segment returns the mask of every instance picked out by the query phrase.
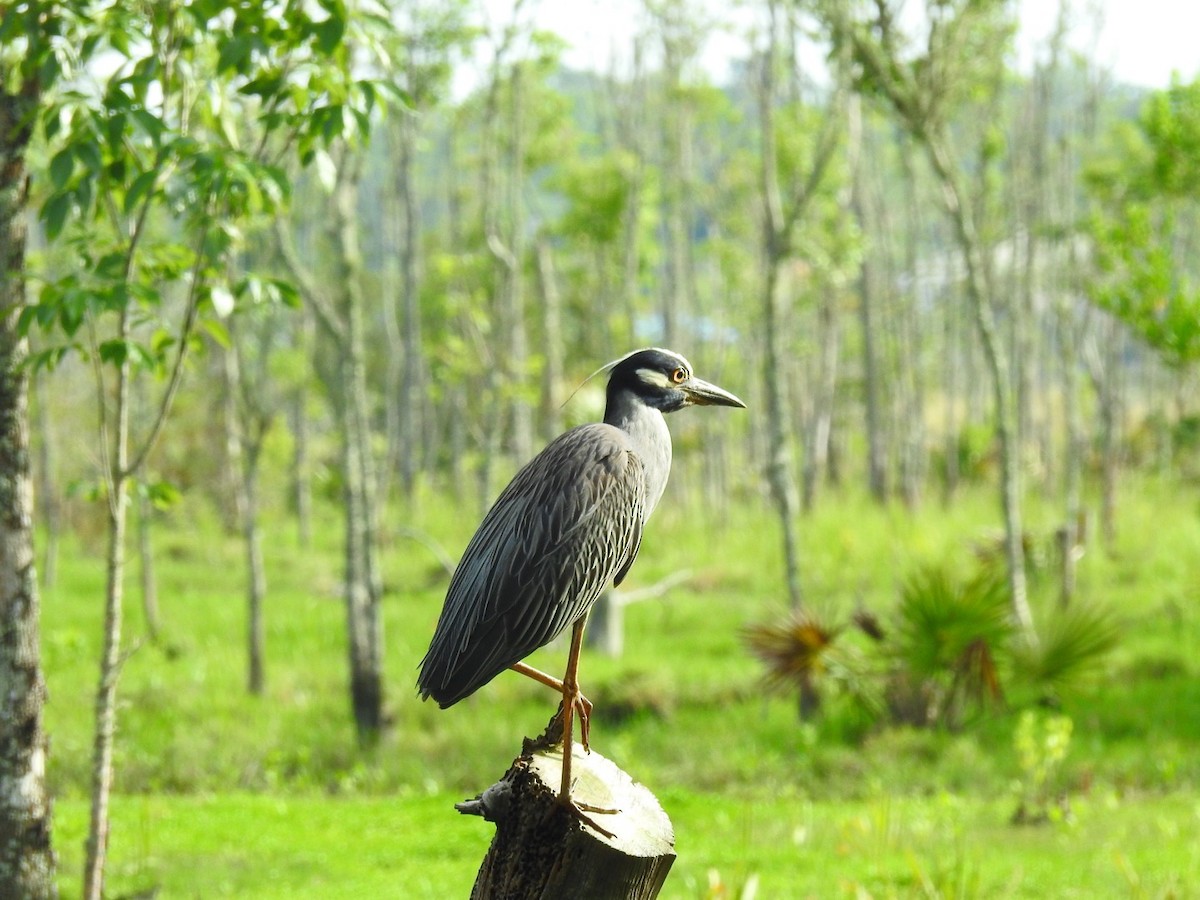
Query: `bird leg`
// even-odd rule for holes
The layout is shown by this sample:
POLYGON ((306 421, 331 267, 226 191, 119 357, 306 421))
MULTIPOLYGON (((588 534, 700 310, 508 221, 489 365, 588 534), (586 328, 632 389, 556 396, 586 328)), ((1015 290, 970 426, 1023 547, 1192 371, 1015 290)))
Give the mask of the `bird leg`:
POLYGON ((577 674, 586 617, 582 617, 574 623, 565 677, 560 680, 523 663, 513 664, 512 669, 559 692, 563 698, 558 715, 562 718, 561 742, 562 746, 562 777, 558 800, 580 820, 605 836, 612 837, 613 833, 602 827, 585 813, 614 814, 617 810, 600 808, 572 800, 570 796, 573 735, 573 719, 579 717, 582 744, 586 752, 589 748, 589 733, 590 717, 593 705, 579 690, 577 674))
MULTIPOLYGON (((585 750, 590 751, 590 717, 593 706, 592 702, 578 691, 576 685, 574 708, 580 723, 582 744, 585 750)), ((511 669, 553 689, 564 697, 564 705, 566 700, 567 690, 564 682, 549 675, 524 663, 515 663, 511 669)))
MULTIPOLYGON (((569 802, 571 755, 573 740, 573 718, 581 697, 578 685, 577 672, 586 617, 582 617, 574 623, 566 671, 562 683, 563 705, 563 744, 562 781, 559 800, 563 802, 569 802)), ((588 714, 581 709, 580 713, 581 738, 587 750, 588 714)))

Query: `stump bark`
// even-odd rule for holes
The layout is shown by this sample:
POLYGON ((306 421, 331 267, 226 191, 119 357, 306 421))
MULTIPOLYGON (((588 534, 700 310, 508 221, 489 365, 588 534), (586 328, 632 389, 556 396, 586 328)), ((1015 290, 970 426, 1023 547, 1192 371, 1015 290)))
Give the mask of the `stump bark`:
POLYGON ((585 822, 557 801, 562 766, 561 745, 546 748, 529 741, 503 778, 474 800, 456 805, 461 813, 480 815, 496 824, 496 834, 481 866, 471 894, 472 900, 523 900, 573 898, 599 900, 651 900, 659 894, 675 858, 673 830, 669 819, 652 793, 596 751, 586 752, 576 743, 572 755, 573 801, 604 812, 585 812, 605 834, 585 822))

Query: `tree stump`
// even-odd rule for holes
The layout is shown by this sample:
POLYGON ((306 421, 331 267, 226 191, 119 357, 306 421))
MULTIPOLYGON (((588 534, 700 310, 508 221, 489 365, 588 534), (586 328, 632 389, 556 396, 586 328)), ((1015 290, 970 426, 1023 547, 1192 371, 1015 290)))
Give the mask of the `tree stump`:
POLYGON ((572 757, 573 801, 608 812, 585 812, 607 835, 586 823, 557 801, 561 775, 561 744, 546 748, 543 742, 527 740, 521 754, 502 778, 474 800, 455 805, 461 813, 479 815, 497 825, 496 834, 479 871, 471 895, 472 900, 530 900, 537 898, 588 898, 592 900, 649 900, 658 896, 675 858, 673 830, 669 819, 652 793, 606 758, 575 743, 572 757))

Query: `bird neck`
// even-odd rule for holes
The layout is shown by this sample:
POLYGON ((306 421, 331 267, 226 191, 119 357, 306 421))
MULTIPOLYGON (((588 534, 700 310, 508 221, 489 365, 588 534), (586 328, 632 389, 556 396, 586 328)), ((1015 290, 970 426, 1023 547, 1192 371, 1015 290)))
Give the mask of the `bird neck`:
POLYGON ((644 520, 648 518, 663 494, 670 471, 672 456, 672 446, 671 437, 662 412, 647 405, 629 391, 618 391, 609 395, 603 422, 621 429, 628 435, 644 466, 646 481, 646 501, 644 520))

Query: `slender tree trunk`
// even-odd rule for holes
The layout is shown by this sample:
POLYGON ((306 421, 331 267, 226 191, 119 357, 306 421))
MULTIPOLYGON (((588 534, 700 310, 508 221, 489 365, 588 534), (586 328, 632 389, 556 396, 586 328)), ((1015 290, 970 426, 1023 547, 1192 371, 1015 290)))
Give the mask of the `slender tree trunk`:
POLYGON ((536 249, 537 269, 543 315, 542 325, 544 366, 543 371, 542 412, 543 433, 546 440, 551 440, 563 430, 563 424, 560 406, 560 393, 564 376, 562 309, 562 302, 553 265, 553 255, 547 242, 543 239, 537 242, 536 249))
POLYGON ((803 607, 797 522, 799 506, 794 470, 790 405, 785 396, 791 368, 786 364, 787 344, 781 278, 787 250, 783 230, 784 215, 776 161, 774 118, 775 89, 774 72, 776 46, 775 8, 772 4, 772 21, 767 52, 759 61, 761 66, 758 101, 762 142, 761 174, 763 198, 764 283, 763 288, 763 326, 765 334, 765 351, 763 363, 768 439, 768 478, 781 527, 785 568, 785 579, 790 607, 795 611, 803 607))
POLYGON ((245 410, 239 411, 237 398, 246 391, 239 341, 244 339, 231 323, 230 329, 232 346, 223 353, 228 435, 228 455, 233 477, 235 507, 246 557, 247 593, 247 691, 260 696, 265 690, 265 636, 263 606, 266 594, 266 582, 258 517, 258 478, 260 454, 265 427, 262 421, 249 421, 254 414, 245 410))
POLYGON ((415 171, 418 125, 413 117, 405 117, 400 126, 400 158, 397 172, 403 239, 401 254, 401 331, 403 350, 402 382, 395 402, 399 403, 400 458, 399 463, 402 493, 407 500, 412 498, 419 469, 420 448, 430 441, 425 428, 427 399, 425 362, 420 305, 421 222, 415 171))
POLYGON ((632 79, 625 106, 618 110, 618 121, 622 144, 632 156, 632 168, 629 174, 628 193, 622 213, 621 236, 621 279, 620 294, 623 306, 623 322, 622 345, 633 349, 641 292, 641 267, 642 255, 641 226, 643 198, 645 191, 647 162, 645 113, 646 107, 646 80, 642 71, 642 42, 635 39, 632 79))
MULTIPOLYGON (((864 393, 868 463, 868 484, 871 495, 876 502, 883 503, 887 500, 887 476, 880 406, 879 366, 874 306, 875 301, 872 271, 868 256, 864 255, 859 274, 859 299, 858 310, 862 341, 864 393)), ((860 188, 856 187, 855 209, 862 231, 866 231, 862 204, 857 201, 857 193, 860 188)))
POLYGON ((1063 291, 1058 300, 1059 336, 1063 377, 1063 396, 1066 439, 1063 468, 1064 484, 1064 521, 1062 526, 1061 555, 1062 572, 1059 602, 1063 609, 1071 603, 1075 591, 1077 553, 1082 541, 1082 476, 1084 448, 1082 419, 1079 402, 1079 364, 1077 347, 1078 335, 1070 303, 1075 295, 1072 291, 1063 291))
POLYGON ((811 509, 815 503, 817 487, 822 475, 826 473, 830 461, 840 342, 840 332, 834 307, 834 298, 830 290, 824 289, 818 303, 818 366, 813 403, 813 413, 808 430, 809 444, 804 461, 802 505, 805 510, 811 509))
MULTIPOLYGON (((508 405, 501 387, 501 376, 514 371, 506 357, 499 352, 497 337, 510 337, 506 327, 511 310, 509 294, 517 264, 510 247, 503 239, 502 217, 504 208, 502 188, 500 184, 500 145, 498 134, 505 57, 517 32, 515 8, 514 23, 496 50, 484 105, 480 153, 480 181, 479 192, 482 224, 488 249, 493 259, 494 284, 492 297, 493 335, 476 336, 475 349, 482 354, 483 376, 483 396, 487 399, 483 420, 478 475, 479 509, 484 512, 494 499, 492 481, 503 443, 502 430, 508 405)), ((468 330, 476 327, 469 319, 464 322, 468 330)))
MULTIPOLYGON (((118 368, 113 413, 112 443, 108 471, 107 523, 109 540, 106 561, 106 580, 104 626, 99 678, 95 702, 95 728, 93 746, 91 808, 84 867, 84 900, 102 900, 109 828, 109 804, 113 774, 113 751, 116 717, 116 692, 120 666, 126 529, 128 508, 130 389, 130 363, 124 360, 118 368)), ((127 341, 130 332, 129 307, 124 307, 120 316, 119 337, 127 341)), ((105 399, 98 396, 98 403, 103 404, 105 399)))
MULTIPOLYGON (((687 314, 688 305, 687 249, 688 235, 685 215, 686 169, 687 126, 684 108, 678 100, 667 105, 663 146, 665 153, 662 168, 665 180, 662 203, 665 266, 662 280, 660 310, 663 345, 668 347, 677 345, 680 334, 680 318, 687 314)), ((668 69, 673 80, 673 88, 679 90, 678 69, 668 69)))
MULTIPOLYGON (((505 258, 508 284, 506 294, 507 343, 505 356, 511 385, 516 386, 528 380, 530 375, 526 310, 526 297, 524 267, 526 248, 524 196, 526 140, 525 115, 525 72, 523 64, 514 67, 511 83, 511 123, 510 138, 512 142, 507 187, 508 218, 510 223, 509 252, 505 258)), ((523 465, 533 454, 533 427, 532 406, 523 391, 518 391, 511 401, 513 457, 523 465)))
MULTIPOLYGON (((310 548, 312 540, 312 490, 309 442, 309 419, 307 411, 309 386, 302 380, 292 391, 287 404, 287 415, 292 441, 292 451, 288 474, 290 493, 293 511, 296 517, 298 544, 303 549, 310 548)), ((314 347, 314 324, 312 314, 306 308, 296 312, 296 342, 304 357, 311 358, 314 347)))
POLYGON ((334 261, 332 302, 317 286, 308 268, 301 262, 285 226, 276 227, 282 258, 331 342, 337 367, 326 375, 337 418, 343 478, 344 569, 343 592, 346 615, 351 709, 360 743, 371 746, 384 726, 382 621, 380 607, 382 584, 376 558, 375 487, 365 353, 364 299, 361 282, 362 266, 357 233, 357 201, 360 158, 353 157, 343 146, 332 198, 328 235, 334 261))
POLYGON ((288 405, 288 418, 292 439, 292 454, 289 469, 290 492, 297 523, 298 544, 303 550, 311 546, 312 536, 312 493, 309 475, 308 420, 305 409, 307 391, 301 388, 294 391, 288 405))
POLYGON ((258 506, 258 479, 261 444, 256 442, 247 447, 243 458, 242 501, 244 543, 247 561, 248 589, 248 614, 247 645, 248 661, 247 687, 250 694, 261 695, 265 692, 265 624, 264 607, 267 589, 258 506))
POLYGON ((160 635, 161 619, 159 607, 152 535, 153 505, 144 491, 138 493, 137 529, 139 572, 143 614, 148 635, 151 641, 157 641, 160 635))
POLYGON ((27 343, 17 330, 18 316, 25 303, 26 210, 29 184, 24 161, 38 97, 32 82, 18 95, 11 95, 0 81, 0 623, 0 785, 0 896, 36 900, 57 897, 54 856, 51 843, 51 811, 45 783, 47 746, 42 717, 46 693, 40 658, 40 603, 33 546, 33 503, 29 452, 27 343))
POLYGON ((962 426, 958 417, 959 388, 961 383, 961 363, 957 325, 959 317, 955 304, 946 303, 945 308, 942 366, 945 419, 945 432, 943 442, 944 467, 942 489, 942 503, 949 506, 958 490, 960 475, 960 450, 962 435, 962 426))
POLYGON ((1106 550, 1110 552, 1115 548, 1117 534, 1116 519, 1116 498, 1119 469, 1119 445, 1121 429, 1121 400, 1122 390, 1120 377, 1122 341, 1120 325, 1110 318, 1104 330, 1103 360, 1095 377, 1099 399, 1099 412, 1101 435, 1101 533, 1106 550))
POLYGON ((55 586, 57 579, 57 566, 61 525, 61 504, 55 477, 55 448, 49 413, 49 405, 45 390, 45 373, 37 372, 32 375, 35 413, 34 422, 37 436, 37 469, 35 498, 44 536, 41 573, 42 585, 48 589, 55 586))
POLYGON ((1032 615, 1028 603, 1023 538, 1018 450, 1016 443, 1016 415, 1012 387, 1012 370, 1005 355, 992 306, 992 293, 985 283, 987 263, 983 258, 983 248, 970 210, 952 169, 944 134, 925 134, 924 144, 943 189, 943 202, 950 216, 966 269, 968 293, 992 382, 995 423, 1001 462, 1001 497, 1005 528, 1005 547, 1008 581, 1014 617, 1028 639, 1034 636, 1032 615))
POLYGON ((765 354, 763 364, 763 374, 766 398, 765 415, 768 427, 768 477, 773 498, 780 521, 785 565, 785 580, 791 609, 799 609, 804 605, 800 576, 799 543, 797 524, 800 508, 799 498, 793 475, 794 468, 789 406, 784 397, 786 387, 785 342, 779 295, 779 262, 768 257, 764 301, 765 354))
POLYGON ((334 236, 338 255, 340 306, 345 330, 340 373, 345 515, 345 593, 349 641, 352 708, 360 740, 368 745, 376 740, 384 725, 382 655, 381 581, 376 559, 375 495, 366 371, 363 297, 359 281, 361 265, 357 239, 357 170, 349 168, 358 163, 345 161, 334 194, 334 236))

